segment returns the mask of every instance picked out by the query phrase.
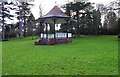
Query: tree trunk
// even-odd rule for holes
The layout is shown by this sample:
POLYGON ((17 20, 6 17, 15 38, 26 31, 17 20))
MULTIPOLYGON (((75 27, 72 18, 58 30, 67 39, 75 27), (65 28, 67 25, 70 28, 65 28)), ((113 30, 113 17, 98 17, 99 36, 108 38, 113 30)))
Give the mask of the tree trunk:
POLYGON ((26 37, 26 19, 24 14, 24 37, 26 37))
POLYGON ((5 38, 4 29, 4 9, 3 11, 4 7, 4 4, 2 2, 2 40, 6 39, 5 38))
POLYGON ((77 16, 77 29, 76 32, 77 30, 76 34, 77 32, 77 37, 81 36, 80 35, 79 26, 79 10, 76 12, 77 16))

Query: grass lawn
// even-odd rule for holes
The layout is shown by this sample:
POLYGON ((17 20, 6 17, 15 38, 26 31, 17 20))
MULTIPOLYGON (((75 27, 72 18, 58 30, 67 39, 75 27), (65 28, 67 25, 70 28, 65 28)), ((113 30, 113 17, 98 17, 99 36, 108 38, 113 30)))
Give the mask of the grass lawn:
POLYGON ((51 46, 35 46, 34 43, 37 40, 31 40, 31 37, 29 37, 22 39, 12 39, 9 41, 3 42, 2 45, 3 45, 2 50, 2 59, 3 63, 2 68, 2 74, 5 75, 117 75, 118 73, 118 42, 116 36, 82 36, 79 38, 77 38, 73 40, 73 43, 65 44, 59 44, 51 46))
POLYGON ((0 77, 1 77, 2 73, 2 43, 0 41, 0 77))

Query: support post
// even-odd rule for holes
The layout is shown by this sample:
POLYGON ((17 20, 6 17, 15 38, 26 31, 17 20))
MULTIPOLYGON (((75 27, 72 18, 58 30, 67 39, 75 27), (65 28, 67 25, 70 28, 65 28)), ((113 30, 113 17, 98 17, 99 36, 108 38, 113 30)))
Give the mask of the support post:
POLYGON ((40 25, 39 30, 39 35, 41 39, 41 32, 42 34, 41 30, 42 22, 40 20, 40 24, 39 27, 40 25))
POLYGON ((54 39, 56 39, 56 32, 55 27, 56 21, 54 17, 54 39))
POLYGON ((68 39, 68 21, 67 19, 66 23, 67 21, 66 26, 67 37, 68 39))
POLYGON ((46 22, 46 38, 48 41, 48 24, 46 22))
POLYGON ((54 41, 56 45, 56 31, 55 29, 56 19, 54 17, 54 39, 55 41, 54 41))

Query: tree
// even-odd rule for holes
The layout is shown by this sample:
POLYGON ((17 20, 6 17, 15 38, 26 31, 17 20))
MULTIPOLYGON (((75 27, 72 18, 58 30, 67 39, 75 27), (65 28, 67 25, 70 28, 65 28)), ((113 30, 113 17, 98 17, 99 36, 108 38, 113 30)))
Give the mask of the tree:
MULTIPOLYGON (((1 13, 1 17, 2 21, 1 19, 2 23, 2 40, 6 40, 8 38, 5 38, 5 25, 8 24, 4 21, 6 21, 5 18, 7 18, 11 20, 13 20, 10 18, 14 16, 12 14, 11 16, 9 9, 13 10, 9 7, 6 7, 6 5, 10 5, 12 3, 8 4, 7 2, 3 2, 0 4, 1 10, 0 8, 1 13)), ((9 29, 10 28, 6 27, 6 31, 10 31, 9 30, 9 29)), ((10 32, 8 32, 8 33, 9 33, 10 32)))
POLYGON ((21 29, 21 26, 24 30, 23 33, 24 31, 23 35, 25 38, 27 30, 27 25, 26 25, 28 20, 31 13, 30 8, 30 6, 33 6, 33 4, 29 4, 28 2, 22 2, 21 5, 18 5, 19 9, 19 12, 16 14, 18 14, 19 24, 19 26, 20 24, 19 29, 21 29), (22 21, 23 23, 23 28, 22 25, 22 21))
POLYGON ((81 22, 80 21, 83 13, 84 14, 89 14, 91 9, 93 9, 92 4, 88 2, 76 2, 72 3, 73 2, 66 4, 66 14, 67 14, 72 17, 75 21, 77 21, 76 25, 73 25, 76 27, 74 27, 76 32, 75 32, 79 37, 80 33, 80 28, 81 22))
POLYGON ((108 11, 108 7, 106 5, 102 4, 96 4, 96 9, 100 9, 99 10, 102 16, 104 16, 108 11))
POLYGON ((32 13, 31 13, 27 21, 26 26, 27 29, 25 30, 27 31, 26 34, 27 35, 34 35, 35 30, 34 32, 35 29, 36 31, 36 22, 34 17, 32 13))
POLYGON ((118 20, 118 32, 120 35, 120 17, 118 20))
POLYGON ((93 11, 93 28, 94 30, 93 31, 96 36, 99 32, 102 24, 101 23, 101 14, 99 8, 96 12, 96 10, 93 11))
MULTIPOLYGON (((42 32, 43 34, 44 32, 44 27, 45 29, 44 21, 38 19, 37 22, 38 23, 39 23, 38 27, 39 25, 39 30, 38 30, 40 37, 42 32)), ((43 8, 41 4, 39 6, 39 14, 41 18, 43 12, 43 8)), ((52 29, 51 25, 53 24, 50 24, 50 30, 52 29)), ((53 31, 51 31, 51 32, 52 32, 53 31)))
POLYGON ((26 2, 22 2, 22 6, 23 16, 23 20, 24 24, 23 22, 24 26, 23 28, 24 30, 24 37, 26 37, 27 27, 26 28, 27 16, 28 18, 27 14, 28 16, 30 12, 30 8, 28 8, 28 5, 30 5, 26 2))
POLYGON ((116 14, 112 11, 110 11, 110 13, 109 11, 105 17, 104 26, 103 25, 104 29, 108 30, 108 34, 118 34, 118 30, 117 19, 116 14))
POLYGON ((116 1, 112 1, 109 6, 115 11, 117 15, 117 19, 118 25, 117 24, 118 30, 118 34, 120 34, 120 0, 114 0, 116 1))

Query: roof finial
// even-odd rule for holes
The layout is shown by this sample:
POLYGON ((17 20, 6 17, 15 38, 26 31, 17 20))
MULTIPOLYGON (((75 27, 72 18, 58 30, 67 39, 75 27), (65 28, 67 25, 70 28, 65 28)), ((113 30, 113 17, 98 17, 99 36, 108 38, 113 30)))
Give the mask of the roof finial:
POLYGON ((55 6, 57 6, 57 1, 55 1, 55 6))

